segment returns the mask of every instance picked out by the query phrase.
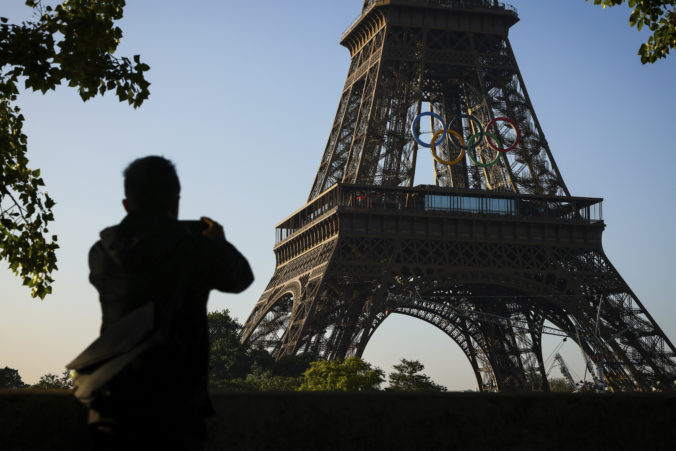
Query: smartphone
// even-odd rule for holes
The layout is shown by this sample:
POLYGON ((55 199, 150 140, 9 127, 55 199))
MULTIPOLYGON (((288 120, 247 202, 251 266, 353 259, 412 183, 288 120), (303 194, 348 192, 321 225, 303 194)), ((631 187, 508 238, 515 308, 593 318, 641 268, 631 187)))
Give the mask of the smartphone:
POLYGON ((208 224, 206 222, 199 220, 180 220, 179 223, 183 224, 191 233, 196 234, 200 234, 208 228, 208 224))

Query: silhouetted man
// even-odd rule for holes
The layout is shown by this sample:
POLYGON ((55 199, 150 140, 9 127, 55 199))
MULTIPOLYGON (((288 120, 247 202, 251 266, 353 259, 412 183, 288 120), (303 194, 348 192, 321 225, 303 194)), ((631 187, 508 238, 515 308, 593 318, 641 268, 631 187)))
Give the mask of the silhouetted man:
POLYGON ((208 356, 207 299, 211 289, 235 293, 241 292, 251 284, 254 278, 246 260, 226 239, 222 228, 216 221, 203 217, 204 231, 198 231, 178 220, 180 184, 173 163, 161 157, 150 156, 133 161, 124 172, 125 198, 122 203, 128 214, 119 225, 104 229, 89 254, 90 280, 99 292, 102 311, 102 339, 109 327, 150 302, 154 318, 154 328, 160 338, 107 383, 91 405, 90 420, 98 446, 104 449, 201 449, 205 434, 205 417, 213 413, 207 392, 208 356))

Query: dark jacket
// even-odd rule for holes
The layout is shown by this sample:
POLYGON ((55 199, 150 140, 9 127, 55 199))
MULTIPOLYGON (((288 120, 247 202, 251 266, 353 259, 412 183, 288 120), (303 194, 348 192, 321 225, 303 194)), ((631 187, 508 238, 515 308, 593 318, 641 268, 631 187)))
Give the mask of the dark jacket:
POLYGON ((138 307, 150 301, 155 304, 155 325, 166 332, 166 343, 150 351, 110 383, 109 394, 93 407, 94 414, 89 417, 109 419, 122 424, 155 421, 161 422, 164 426, 192 429, 202 429, 204 417, 212 412, 207 394, 208 356, 207 299, 211 289, 234 293, 241 292, 252 283, 253 275, 245 258, 227 241, 215 241, 193 232, 180 222, 170 217, 129 213, 119 225, 105 229, 100 234, 101 239, 91 248, 89 256, 90 280, 99 292, 102 311, 101 331, 138 307))

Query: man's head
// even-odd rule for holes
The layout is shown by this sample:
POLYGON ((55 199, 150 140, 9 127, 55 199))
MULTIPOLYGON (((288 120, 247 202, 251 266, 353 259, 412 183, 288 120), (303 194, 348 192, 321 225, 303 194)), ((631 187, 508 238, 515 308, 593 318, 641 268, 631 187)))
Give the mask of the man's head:
POLYGON ((157 156, 148 156, 134 161, 125 169, 124 174, 125 199, 123 201, 124 206, 127 211, 138 211, 159 214, 166 214, 178 218, 178 206, 180 190, 180 183, 173 163, 165 158, 157 156))

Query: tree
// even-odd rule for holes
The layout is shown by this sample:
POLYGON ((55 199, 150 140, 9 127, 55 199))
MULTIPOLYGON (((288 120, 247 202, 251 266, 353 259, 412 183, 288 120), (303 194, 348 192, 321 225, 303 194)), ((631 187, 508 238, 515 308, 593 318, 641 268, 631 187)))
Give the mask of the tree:
POLYGON ((632 10, 629 20, 631 28, 635 26, 640 31, 645 25, 652 33, 647 42, 642 44, 638 51, 642 64, 651 63, 667 56, 672 48, 676 48, 676 0, 592 0, 595 5, 601 5, 605 8, 620 5, 626 2, 632 10))
POLYGON ((24 384, 19 374, 18 370, 6 367, 0 370, 0 389, 13 388, 23 388, 28 385, 24 384))
POLYGON ((125 57, 119 59, 113 56, 122 37, 122 31, 114 22, 122 18, 125 0, 67 0, 55 7, 43 6, 41 0, 25 0, 26 5, 35 10, 35 19, 18 24, 8 24, 8 19, 0 16, 0 260, 7 260, 9 267, 31 290, 31 296, 43 299, 52 291, 52 272, 57 269, 55 252, 58 247, 56 235, 49 235, 48 225, 54 220, 53 211, 54 201, 43 188, 44 182, 38 169, 30 169, 27 154, 27 136, 22 132, 24 117, 16 104, 21 80, 25 88, 44 93, 63 83, 78 89, 79 95, 84 101, 113 89, 119 100, 127 102, 137 109, 149 95, 149 82, 143 77, 149 66, 141 62, 138 54, 133 57, 133 61, 125 57))
POLYGON ((289 355, 283 356, 276 361, 270 369, 273 375, 282 377, 295 378, 301 377, 310 366, 313 361, 317 361, 317 355, 310 353, 303 353, 295 355, 289 355))
POLYGON ((238 321, 231 317, 228 310, 207 313, 210 346, 209 365, 209 382, 212 387, 240 391, 294 390, 299 384, 298 380, 316 356, 309 353, 282 357, 277 361, 264 349, 253 349, 240 343, 239 333, 242 327, 238 321))
POLYGON ((447 391, 446 387, 437 384, 432 381, 429 376, 422 373, 425 366, 418 361, 402 359, 400 364, 394 366, 395 372, 389 373, 389 381, 390 385, 388 389, 394 391, 447 391))
POLYGON ((324 360, 312 362, 307 370, 303 374, 302 383, 299 388, 300 391, 365 391, 378 390, 380 385, 384 380, 384 372, 378 368, 374 368, 368 363, 358 357, 354 356, 348 358, 343 361, 339 360, 324 360))
POLYGON ((575 391, 576 387, 572 386, 569 381, 563 378, 551 378, 548 380, 551 393, 552 392, 565 393, 571 393, 575 391))
POLYGON ((294 391, 298 390, 302 382, 302 378, 299 376, 284 376, 276 375, 269 371, 262 370, 261 368, 255 366, 250 373, 245 379, 250 388, 256 391, 294 391))
POLYGON ((48 373, 42 376, 37 384, 34 385, 30 388, 47 389, 73 389, 73 382, 69 371, 65 370, 61 376, 52 373, 48 373))
MULTIPOLYGON (((210 347, 209 364, 209 380, 214 384, 224 380, 245 377, 249 372, 252 361, 248 348, 240 343, 239 332, 242 326, 238 321, 230 316, 228 310, 210 312, 207 316, 210 347)), ((254 353, 257 359, 266 360, 258 353, 254 353)))

